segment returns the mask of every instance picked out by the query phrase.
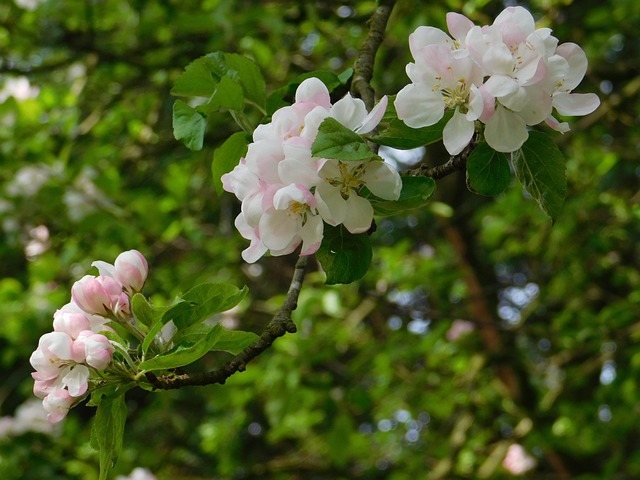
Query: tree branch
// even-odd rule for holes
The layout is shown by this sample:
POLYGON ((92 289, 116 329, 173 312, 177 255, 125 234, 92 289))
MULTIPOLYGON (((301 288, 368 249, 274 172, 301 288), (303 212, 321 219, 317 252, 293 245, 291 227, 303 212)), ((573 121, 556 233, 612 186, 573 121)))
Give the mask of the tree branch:
POLYGON ((247 364, 271 346, 276 339, 288 333, 296 333, 296 326, 291 317, 293 312, 297 306, 297 302, 301 289, 308 260, 308 256, 300 256, 296 264, 295 269, 285 301, 274 316, 260 336, 254 343, 238 354, 221 367, 213 371, 201 373, 172 375, 164 375, 158 378, 151 372, 146 373, 146 378, 155 388, 167 390, 180 388, 186 386, 203 386, 218 383, 223 385, 232 374, 246 370, 247 364))
POLYGON ((408 170, 402 174, 408 176, 423 176, 430 177, 434 179, 441 179, 457 171, 465 170, 466 166, 466 162, 470 154, 476 146, 476 142, 474 138, 464 149, 461 153, 450 157, 448 161, 443 164, 431 167, 423 163, 414 169, 408 170))
POLYGON ((384 34, 389 17, 397 0, 381 0, 379 5, 369 21, 369 31, 365 41, 360 49, 354 65, 354 74, 351 85, 351 93, 356 96, 360 97, 364 102, 369 111, 373 108, 375 101, 375 93, 370 84, 373 75, 373 71, 376 53, 384 37, 384 34))

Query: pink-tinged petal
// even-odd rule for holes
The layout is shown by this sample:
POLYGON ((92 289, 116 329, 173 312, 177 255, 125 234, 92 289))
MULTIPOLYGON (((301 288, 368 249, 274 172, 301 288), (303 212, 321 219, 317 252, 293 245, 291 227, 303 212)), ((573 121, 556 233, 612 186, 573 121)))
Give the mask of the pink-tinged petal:
POLYGON ((380 99, 378 103, 364 119, 359 127, 355 130, 356 133, 364 135, 370 132, 377 127, 379 123, 384 115, 386 111, 388 103, 388 99, 386 95, 380 99))
POLYGON ((43 406, 49 415, 47 417, 49 422, 53 424, 60 422, 67 414, 72 405, 77 400, 71 396, 67 390, 63 388, 58 388, 50 393, 43 401, 43 406))
POLYGON ((565 93, 559 93, 553 96, 553 105, 559 114, 567 116, 580 116, 590 114, 600 105, 600 101, 597 95, 593 93, 579 94, 575 93, 571 94, 565 93))
POLYGON ((299 102, 309 102, 316 105, 321 106, 327 109, 331 108, 331 99, 326 85, 319 79, 315 77, 307 78, 297 87, 295 98, 296 103, 299 102))
POLYGON ((325 182, 321 182, 316 188, 315 195, 317 202, 317 210, 324 221, 330 225, 335 226, 341 223, 344 219, 346 212, 346 201, 343 199, 339 189, 325 182))
POLYGON ((493 115, 495 111, 496 105, 496 101, 495 97, 488 92, 484 84, 477 88, 479 92, 482 97, 483 101, 483 108, 482 113, 479 119, 481 122, 486 124, 493 115))
POLYGON ((369 201, 355 194, 351 194, 346 202, 346 214, 343 222, 342 222, 349 232, 356 234, 368 231, 371 226, 374 211, 369 201))
POLYGON ((503 40, 507 45, 515 45, 524 42, 529 34, 535 30, 535 20, 529 11, 522 7, 519 6, 515 7, 508 7, 499 14, 494 21, 493 25, 499 27, 502 34, 503 40))
POLYGON ((240 234, 246 239, 251 241, 250 246, 242 252, 242 258, 248 263, 254 263, 266 253, 268 249, 261 241, 257 228, 252 228, 247 224, 243 214, 241 213, 236 218, 234 222, 235 225, 240 234))
POLYGON ((456 109, 452 118, 446 124, 443 131, 443 142, 446 149, 451 155, 456 155, 462 151, 470 142, 474 132, 474 122, 469 120, 457 109, 456 109))
POLYGON ((567 92, 572 90, 577 87, 584 77, 586 73, 588 65, 588 61, 586 55, 581 47, 573 43, 565 43, 557 46, 556 54, 559 55, 567 60, 570 69, 564 79, 563 86, 561 90, 567 92))
POLYGON ((88 387, 89 369, 84 365, 75 365, 61 374, 61 380, 63 385, 67 387, 69 394, 73 397, 78 397, 86 393, 88 387))
POLYGON ((446 14, 446 21, 448 29, 451 34, 454 38, 460 42, 464 40, 468 32, 474 27, 474 23, 469 19, 465 16, 454 12, 450 12, 446 14))
POLYGON ((388 200, 397 200, 400 195, 402 187, 402 181, 397 171, 390 165, 384 162, 375 161, 369 162, 364 173, 361 178, 368 189, 376 196, 388 200))
POLYGON ((528 138, 528 132, 524 120, 516 114, 508 111, 502 107, 498 107, 494 114, 486 125, 484 132, 485 139, 492 148, 497 151, 507 153, 518 150, 528 138))
POLYGON ((277 172, 277 165, 284 157, 282 142, 277 142, 265 140, 249 144, 246 159, 247 167, 262 181, 268 183, 281 183, 277 172))
POLYGON ((517 71, 517 77, 520 85, 524 86, 537 84, 545 78, 548 72, 547 66, 542 57, 536 57, 538 58, 533 58, 529 61, 520 65, 517 71))
POLYGON ((319 248, 321 244, 323 236, 323 226, 324 224, 320 216, 308 216, 305 224, 300 231, 300 236, 302 239, 302 245, 300 255, 310 255, 316 252, 319 248))
POLYGON ((323 107, 316 107, 307 114, 304 119, 304 126, 299 134, 302 137, 308 142, 310 148, 317 135, 320 124, 329 116, 329 110, 323 107))
POLYGON ((440 44, 445 44, 451 48, 454 46, 453 41, 445 32, 437 28, 426 26, 419 26, 413 33, 409 35, 409 42, 410 50, 414 59, 419 57, 421 49, 429 45, 440 44))
POLYGON ((148 276, 148 264, 144 256, 138 250, 131 250, 120 253, 115 261, 115 278, 129 291, 137 292, 141 291, 148 276))
POLYGON ((293 202, 300 204, 305 204, 315 208, 316 201, 313 195, 303 184, 292 184, 278 190, 274 196, 274 208, 277 210, 288 210, 293 202))
POLYGON ((423 85, 410 84, 406 86, 398 93, 394 103, 398 116, 404 123, 413 128, 419 128, 432 125, 438 122, 444 116, 444 102, 441 94, 435 92, 423 85))
POLYGON ((310 188, 320 181, 318 174, 319 167, 318 160, 311 156, 311 149, 305 146, 290 144, 284 144, 285 159, 278 164, 278 172, 283 184, 300 183, 310 188))
POLYGON ((265 214, 260 221, 259 227, 261 239, 265 246, 271 250, 281 250, 288 246, 297 235, 301 227, 301 221, 299 215, 292 215, 286 211, 274 210, 265 214))
POLYGON ((545 121, 551 128, 563 134, 569 131, 570 131, 570 127, 568 123, 566 122, 560 122, 552 116, 549 116, 545 121))

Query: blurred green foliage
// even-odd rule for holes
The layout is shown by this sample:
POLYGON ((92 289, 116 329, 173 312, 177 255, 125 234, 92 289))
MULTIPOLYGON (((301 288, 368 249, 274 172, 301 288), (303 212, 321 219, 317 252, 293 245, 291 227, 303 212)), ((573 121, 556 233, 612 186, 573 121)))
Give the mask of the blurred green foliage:
MULTIPOLYGON (((640 279, 639 105, 640 77, 640 4, 630 0, 534 0, 522 3, 561 40, 581 44, 590 59, 590 70, 579 91, 598 91, 603 104, 593 115, 573 121, 571 133, 555 137, 568 162, 568 198, 554 226, 518 186, 491 200, 468 193, 463 174, 438 181, 435 202, 408 215, 378 219, 372 268, 358 285, 324 287, 322 275, 311 270, 294 317, 300 332, 283 338, 228 384, 156 393, 135 390, 126 397, 129 414, 124 448, 115 473, 127 474, 140 465, 162 479, 508 478, 501 463, 510 443, 520 443, 538 462, 527 478, 629 479, 639 477, 640 279)), ((340 73, 352 66, 375 1, 121 0, 87 1, 17 0, 0 3, 0 295, 2 326, 0 330, 0 416, 11 416, 31 394, 29 357, 41 335, 50 330, 53 312, 68 301, 71 283, 90 271, 92 260, 112 261, 119 252, 136 247, 147 257, 152 269, 145 293, 160 306, 200 282, 247 284, 251 291, 240 311, 222 318, 224 325, 259 332, 283 299, 295 258, 265 258, 255 265, 242 264, 239 253, 246 245, 232 227, 239 206, 229 194, 216 195, 211 176, 211 155, 236 129, 228 116, 210 115, 202 152, 191 152, 173 138, 171 85, 187 64, 211 51, 235 52, 253 58, 263 71, 270 93, 311 69, 340 73)), ((90 419, 96 410, 82 406, 74 409, 53 436, 30 432, 0 437, 0 477, 4 479, 97 479, 97 455, 89 446, 90 419)), ((460 11, 479 23, 490 23, 505 3, 491 0, 398 1, 375 66, 374 85, 379 95, 395 93, 408 82, 403 68, 410 59, 406 36, 422 23, 446 29, 445 12, 460 11)), ((446 158, 438 146, 430 145, 426 157, 436 165, 446 158)), ((216 366, 224 353, 205 356, 203 368, 216 366)))

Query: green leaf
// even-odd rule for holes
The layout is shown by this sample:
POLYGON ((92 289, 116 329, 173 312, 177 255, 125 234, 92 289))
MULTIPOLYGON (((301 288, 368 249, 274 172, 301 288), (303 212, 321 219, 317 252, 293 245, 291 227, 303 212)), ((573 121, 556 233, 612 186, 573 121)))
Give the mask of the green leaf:
MULTIPOLYGON (((255 333, 235 330, 227 330, 222 328, 217 342, 212 348, 213 351, 224 351, 233 354, 239 353, 247 347, 255 342, 259 337, 255 333)), ((204 336, 208 335, 210 330, 215 327, 210 325, 200 324, 196 324, 178 332, 173 339, 174 343, 195 343, 204 336)))
POLYGON ((168 307, 161 307, 159 308, 154 306, 140 293, 135 293, 131 300, 131 304, 134 315, 138 322, 148 327, 150 327, 161 320, 168 307))
POLYGON ((531 131, 527 140, 520 151, 513 153, 511 157, 517 178, 524 188, 537 202, 542 210, 555 222, 562 208, 566 196, 567 188, 564 157, 549 135, 536 131, 531 131))
POLYGON ((173 107, 173 125, 174 135, 176 139, 183 142, 188 149, 197 151, 202 149, 204 136, 206 125, 206 117, 195 109, 191 107, 181 100, 176 100, 173 107))
POLYGON ((241 85, 235 80, 225 75, 216 86, 215 90, 207 103, 195 108, 206 115, 212 112, 224 110, 242 111, 244 102, 244 95, 241 85))
POLYGON ((174 348, 163 354, 156 356, 141 363, 138 368, 147 371, 173 369, 193 363, 212 349, 220 339, 222 332, 222 327, 219 325, 214 325, 203 335, 196 335, 183 338, 174 348))
POLYGON ((362 137, 345 126, 333 118, 327 117, 321 124, 319 128, 318 134, 312 145, 312 155, 318 157, 335 159, 347 161, 356 160, 364 160, 376 157, 376 155, 370 148, 362 137))
POLYGON ((145 337, 142 344, 142 353, 146 356, 150 346, 151 346, 155 338, 160 332, 164 326, 164 323, 161 321, 157 321, 151 328, 145 337))
POLYGON ((223 351, 236 355, 252 344, 259 338, 255 333, 236 330, 229 330, 223 329, 223 330, 218 342, 212 350, 219 351, 223 351))
POLYGON ((396 119, 391 119, 389 126, 370 138, 372 142, 398 149, 411 149, 434 143, 442 139, 444 127, 451 117, 451 113, 447 112, 443 118, 437 123, 433 125, 417 129, 409 127, 402 120, 396 119))
POLYGON ((325 224, 324 236, 321 246, 316 255, 327 275, 326 284, 350 283, 363 277, 367 271, 372 259, 372 251, 370 239, 367 233, 357 234, 352 234, 342 225, 334 227, 325 224))
POLYGON ((225 53, 224 58, 227 65, 237 73, 237 77, 247 98, 256 105, 264 112, 266 105, 266 90, 265 81, 261 71, 257 64, 247 57, 233 53, 225 53))
POLYGON ((507 159, 505 155, 492 149, 487 143, 479 143, 472 151, 467 160, 466 175, 466 182, 469 190, 480 195, 491 196, 497 195, 504 191, 509 185, 511 178, 511 173, 507 159))
POLYGON ((373 207, 374 211, 377 215, 396 215, 426 205, 429 201, 435 192, 436 186, 435 180, 429 177, 416 176, 416 177, 405 176, 401 177, 403 185, 399 199, 395 201, 385 200, 374 195, 366 189, 361 192, 361 196, 368 199, 373 207))
POLYGON ((99 480, 107 480, 111 469, 115 464, 122 448, 124 431, 127 415, 127 410, 124 394, 117 394, 113 396, 106 396, 101 399, 93 422, 91 436, 91 446, 95 449, 99 451, 100 471, 99 480))
POLYGON ((211 58, 207 55, 199 58, 187 65, 184 72, 175 80, 174 85, 170 93, 175 96, 191 96, 210 97, 213 93, 221 77, 213 72, 213 63, 211 58))
POLYGON ((236 132, 229 137, 223 144, 214 151, 213 155, 212 170, 214 187, 219 196, 223 191, 223 187, 221 179, 222 175, 231 171, 237 166, 241 158, 246 155, 248 148, 248 144, 251 140, 251 136, 244 132, 236 132))
POLYGON ((182 295, 182 301, 167 310, 163 317, 163 323, 173 320, 177 328, 180 329, 209 318, 213 315, 227 310, 235 306, 246 296, 248 290, 245 286, 241 289, 233 285, 218 283, 206 283, 197 285, 182 295))

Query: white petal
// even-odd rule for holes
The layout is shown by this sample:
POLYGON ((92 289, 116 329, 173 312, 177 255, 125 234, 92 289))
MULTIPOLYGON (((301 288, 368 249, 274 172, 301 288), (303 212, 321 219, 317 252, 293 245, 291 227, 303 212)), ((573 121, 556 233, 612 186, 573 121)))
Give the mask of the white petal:
POLYGON ((430 89, 423 85, 410 84, 406 86, 398 93, 394 104, 399 118, 412 128, 419 128, 432 125, 438 122, 444 116, 444 102, 441 94, 435 93, 430 89))
POLYGON ((472 21, 465 16, 454 12, 450 12, 446 14, 446 21, 448 29, 451 34, 456 40, 461 41, 465 38, 468 32, 474 25, 472 21))
POLYGON ((518 150, 528 138, 528 132, 524 120, 518 115, 499 106, 487 124, 484 133, 485 139, 492 148, 497 151, 507 153, 518 150))
POLYGON ((386 95, 380 99, 378 103, 364 119, 361 124, 355 131, 360 134, 365 134, 371 132, 378 125, 385 113, 388 103, 388 99, 386 95))
POLYGON ((469 143, 474 133, 474 122, 469 120, 457 109, 456 109, 452 118, 447 123, 443 131, 443 140, 446 150, 452 155, 456 155, 462 151, 469 143))
POLYGON ((321 244, 323 236, 323 226, 324 224, 320 216, 309 216, 305 224, 300 231, 300 236, 303 242, 300 254, 303 255, 310 255, 316 252, 319 248, 321 244))
POLYGON ((346 214, 343 223, 349 232, 356 234, 368 231, 371 226, 373 218, 373 208, 369 201, 355 194, 351 194, 346 202, 346 214))
POLYGON ((410 50, 414 58, 417 59, 419 55, 419 51, 426 46, 436 44, 446 44, 453 47, 453 40, 443 31, 437 28, 425 26, 419 26, 409 37, 409 42, 410 50))
POLYGON ((265 214, 261 219, 259 225, 260 237, 264 245, 271 250, 281 250, 288 246, 298 233, 301 227, 300 217, 285 211, 279 211, 275 210, 265 214))
POLYGON ((493 96, 499 98, 507 95, 512 94, 518 90, 518 85, 516 80, 509 76, 505 75, 496 75, 491 76, 485 83, 484 86, 487 92, 493 96))
POLYGON ((62 378, 62 384, 66 386, 71 396, 78 397, 84 394, 88 387, 89 369, 83 365, 74 365, 62 378))
POLYGON ((336 102, 331 108, 329 112, 329 115, 339 121, 343 125, 352 130, 354 130, 360 126, 367 115, 366 107, 364 103, 361 99, 352 97, 348 92, 344 97, 336 102))
POLYGON ((560 93, 553 96, 553 105, 560 115, 579 116, 590 114, 600 105, 600 101, 597 95, 593 93, 582 94, 572 93, 574 94, 564 93, 560 93))
POLYGON ((97 268, 100 276, 107 276, 115 279, 115 266, 111 264, 107 263, 103 261, 94 261, 90 265, 97 268))
POLYGON ((556 53, 567 60, 569 67, 569 72, 568 72, 564 82, 563 88, 569 91, 575 89, 582 80, 587 71, 588 63, 586 55, 581 47, 573 43, 565 43, 558 46, 556 53))
POLYGON ((402 187, 402 182, 399 173, 387 163, 378 161, 370 162, 361 178, 367 187, 375 196, 388 200, 397 200, 400 195, 402 187))
POLYGON ((346 213, 346 202, 342 197, 339 189, 325 182, 323 182, 316 187, 315 196, 317 200, 317 209, 320 215, 325 222, 333 226, 342 223, 346 213))

